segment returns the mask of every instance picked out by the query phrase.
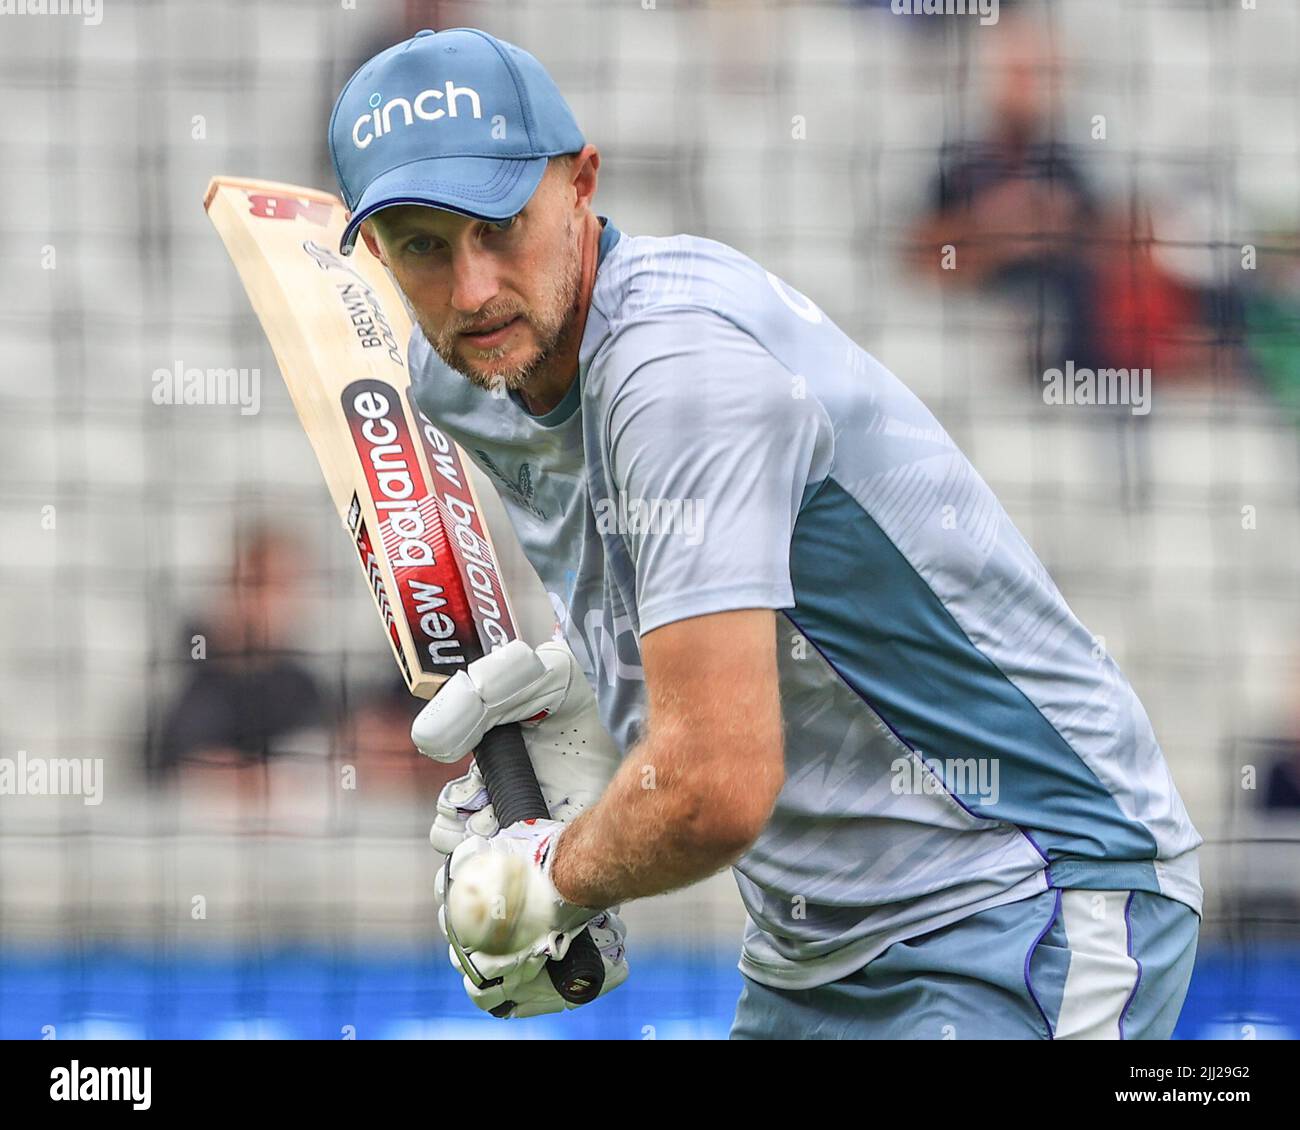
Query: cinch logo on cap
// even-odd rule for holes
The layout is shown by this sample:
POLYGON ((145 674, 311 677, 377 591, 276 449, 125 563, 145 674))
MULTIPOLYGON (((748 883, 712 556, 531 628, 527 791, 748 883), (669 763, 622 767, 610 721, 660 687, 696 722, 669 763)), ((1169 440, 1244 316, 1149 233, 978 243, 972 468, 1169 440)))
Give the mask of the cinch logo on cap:
POLYGON ((370 96, 371 113, 358 117, 351 131, 352 141, 356 149, 365 149, 375 140, 392 132, 394 111, 400 108, 402 116, 397 126, 411 126, 417 118, 424 121, 435 121, 445 117, 458 118, 458 101, 462 96, 468 98, 472 109, 472 115, 476 120, 483 117, 479 93, 471 87, 457 87, 452 80, 447 80, 443 91, 431 88, 421 91, 411 102, 401 96, 381 105, 381 95, 377 93, 370 96), (430 109, 431 100, 443 100, 443 104, 430 109))
POLYGON ((336 177, 350 217, 338 244, 343 255, 351 252, 361 225, 375 213, 396 204, 425 205, 495 222, 518 214, 534 194, 553 156, 581 152, 586 143, 570 109, 552 79, 534 56, 475 28, 456 28, 436 33, 426 30, 377 54, 354 73, 335 102, 329 121, 329 148, 336 177))

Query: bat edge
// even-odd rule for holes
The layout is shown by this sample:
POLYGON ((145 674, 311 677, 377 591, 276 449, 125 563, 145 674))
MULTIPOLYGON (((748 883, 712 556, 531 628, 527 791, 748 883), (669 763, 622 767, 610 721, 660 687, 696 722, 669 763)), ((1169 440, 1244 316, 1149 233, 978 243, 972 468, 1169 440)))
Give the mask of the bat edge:
POLYGON ((337 195, 304 186, 270 180, 223 175, 215 175, 210 179, 204 195, 204 209, 209 211, 213 199, 224 186, 242 190, 259 189, 283 195, 290 195, 332 205, 344 206, 337 195))

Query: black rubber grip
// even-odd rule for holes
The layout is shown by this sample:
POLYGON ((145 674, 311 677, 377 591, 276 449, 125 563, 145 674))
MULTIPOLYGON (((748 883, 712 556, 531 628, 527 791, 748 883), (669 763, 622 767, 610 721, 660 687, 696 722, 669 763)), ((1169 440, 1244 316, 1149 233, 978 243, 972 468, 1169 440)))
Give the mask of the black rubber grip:
MULTIPOLYGON (((517 723, 511 723, 491 730, 484 737, 476 753, 476 760, 485 783, 499 826, 503 828, 521 820, 549 818, 549 813, 517 723)), ((588 930, 584 928, 572 941, 563 959, 547 962, 547 971, 557 992, 569 1003, 584 1004, 596 998, 603 987, 604 975, 603 960, 588 930)))

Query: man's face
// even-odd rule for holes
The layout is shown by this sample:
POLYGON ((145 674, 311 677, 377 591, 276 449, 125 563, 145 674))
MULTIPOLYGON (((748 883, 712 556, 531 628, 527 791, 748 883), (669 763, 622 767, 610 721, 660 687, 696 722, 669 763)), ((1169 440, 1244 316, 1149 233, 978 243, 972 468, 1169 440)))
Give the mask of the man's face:
POLYGON ((526 208, 511 220, 493 224, 427 206, 401 205, 384 209, 369 220, 386 262, 414 310, 415 318, 431 345, 443 361, 481 388, 521 389, 572 341, 580 315, 581 247, 567 165, 553 162, 526 208))

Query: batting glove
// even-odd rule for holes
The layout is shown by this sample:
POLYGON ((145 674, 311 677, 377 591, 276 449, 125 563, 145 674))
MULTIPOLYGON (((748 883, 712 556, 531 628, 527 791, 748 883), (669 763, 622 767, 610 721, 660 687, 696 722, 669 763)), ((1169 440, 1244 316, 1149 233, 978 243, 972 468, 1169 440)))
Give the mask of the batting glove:
MULTIPOLYGON (((411 735, 421 752, 439 761, 456 761, 478 744, 487 730, 505 722, 520 721, 521 732, 550 813, 557 820, 570 821, 598 799, 619 765, 620 751, 599 720, 595 696, 567 643, 551 640, 534 649, 517 640, 486 655, 449 680, 416 719, 411 735)), ((493 836, 499 827, 476 763, 465 775, 445 785, 439 797, 429 840, 438 852, 448 856, 468 835, 493 836)))
POLYGON ((451 855, 435 880, 435 896, 444 907, 450 903, 462 915, 473 915, 473 920, 453 919, 451 923, 474 948, 482 948, 471 939, 494 935, 497 953, 519 951, 554 935, 568 935, 601 911, 566 902, 550 880, 555 846, 566 825, 556 820, 518 821, 489 838, 476 835, 467 836, 451 855), (457 881, 475 883, 472 889, 462 886, 460 900, 449 900, 448 893, 457 881), (472 881, 465 878, 469 870, 475 871, 472 881))
MULTIPOLYGON (((448 953, 452 966, 462 973, 465 991, 476 1007, 501 1019, 515 1019, 560 1012, 580 1007, 559 996, 545 970, 546 962, 554 956, 563 956, 547 946, 504 956, 481 954, 463 955, 452 945, 448 953)), ((605 974, 601 997, 622 984, 629 974, 625 945, 626 926, 616 913, 606 910, 590 921, 588 929, 602 957, 605 974)))
POLYGON ((493 838, 471 835, 452 852, 435 883, 439 923, 450 942, 450 961, 463 975, 466 991, 475 1005, 501 1018, 532 1016, 578 1007, 562 998, 544 973, 546 961, 564 957, 573 938, 588 926, 606 969, 601 996, 626 980, 625 927, 615 911, 598 912, 569 903, 560 896, 549 878, 556 844, 564 825, 551 819, 512 824, 493 838), (489 932, 501 933, 492 948, 507 947, 507 954, 487 954, 466 943, 466 936, 478 937, 489 932), (524 874, 524 881, 492 887, 490 882, 504 871, 493 862, 509 863, 512 875, 524 874), (474 921, 457 921, 449 914, 449 904, 457 908, 457 917, 468 913, 474 921), (458 881, 474 885, 457 892, 460 897, 447 897, 458 881), (480 866, 472 880, 466 877, 476 861, 480 866))

